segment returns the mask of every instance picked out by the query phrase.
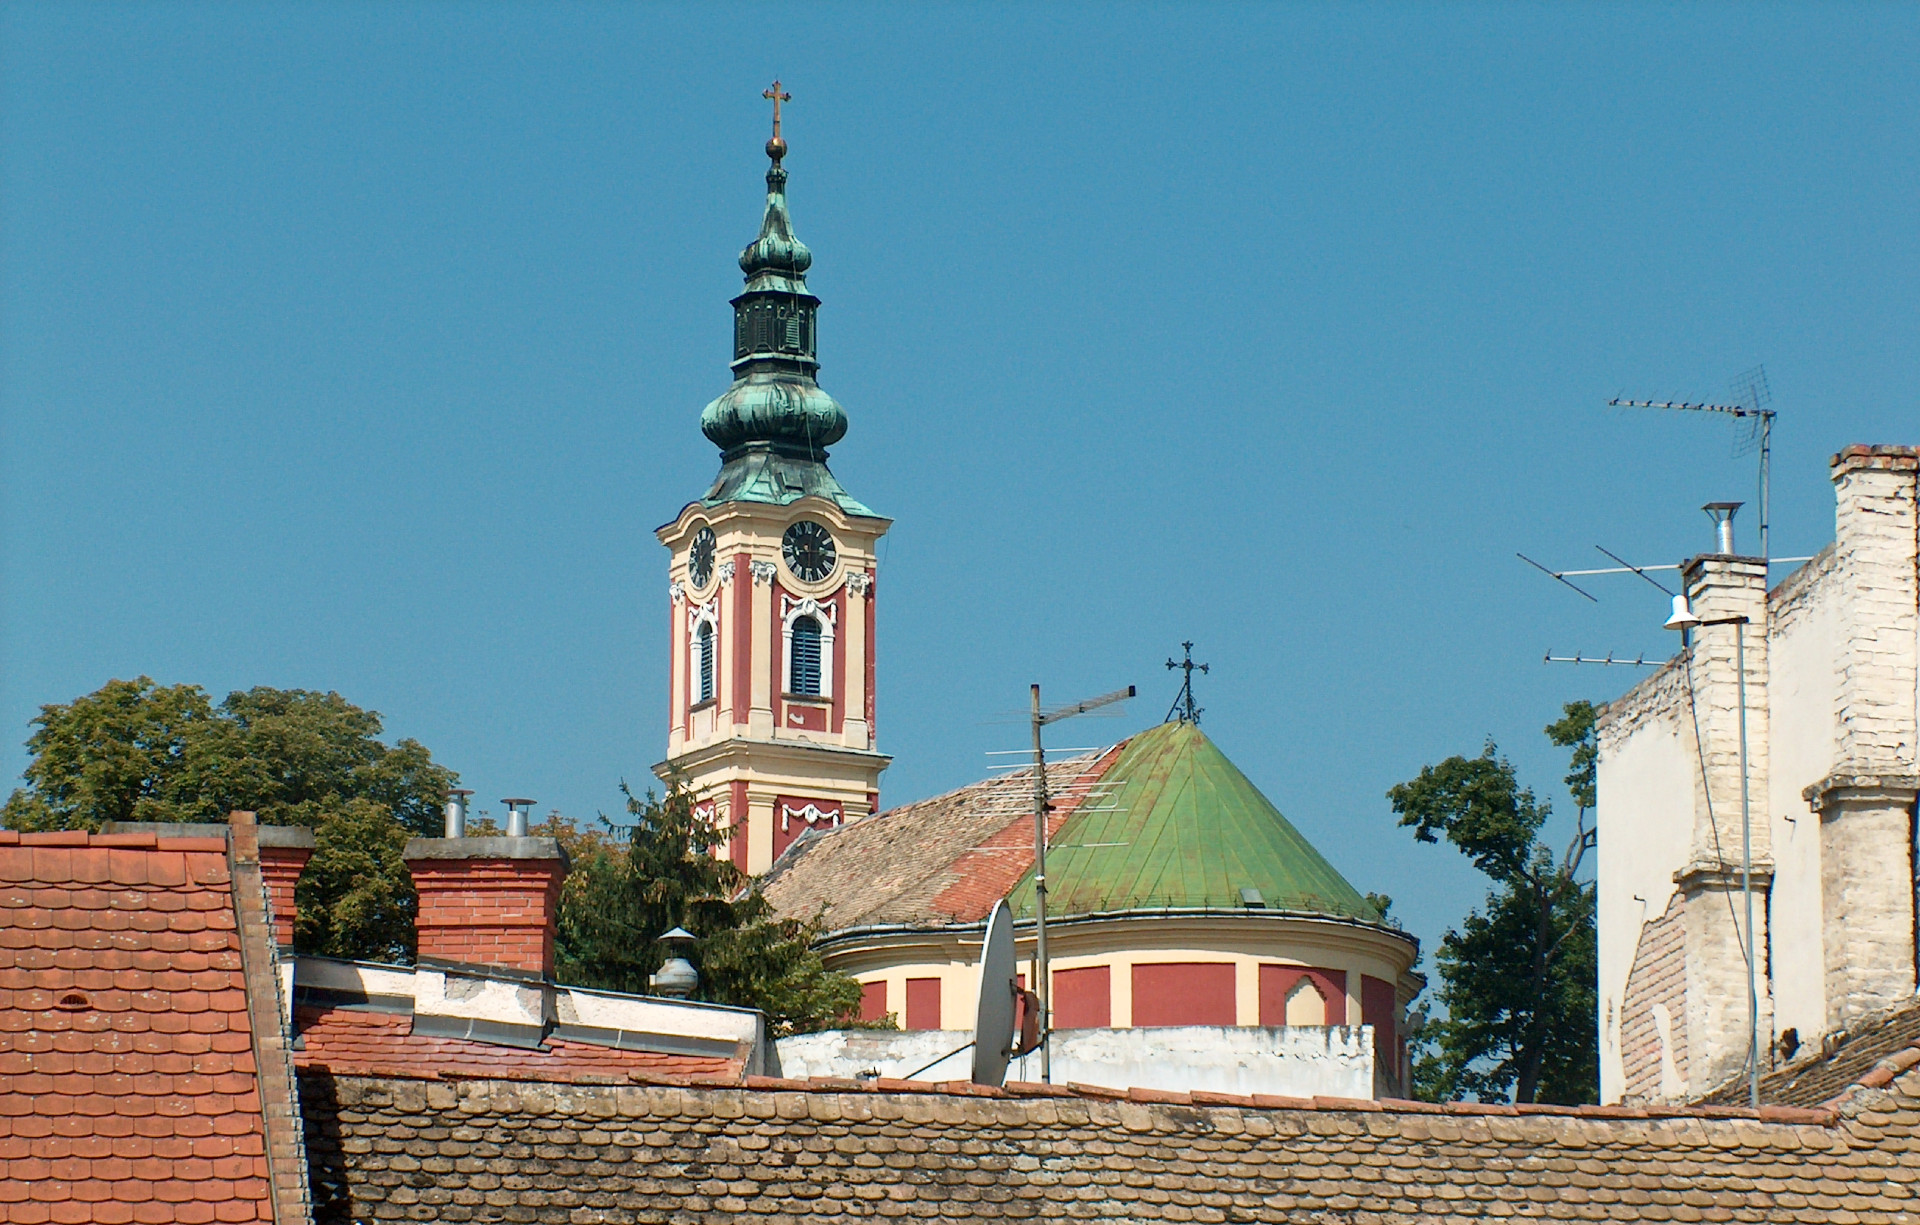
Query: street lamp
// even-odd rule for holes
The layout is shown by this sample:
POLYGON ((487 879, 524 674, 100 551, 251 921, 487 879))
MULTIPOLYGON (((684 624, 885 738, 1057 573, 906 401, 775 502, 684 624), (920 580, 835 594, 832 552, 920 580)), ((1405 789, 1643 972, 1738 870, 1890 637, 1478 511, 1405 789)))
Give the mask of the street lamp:
MULTIPOLYGON (((1744 631, 1750 620, 1745 616, 1703 619, 1693 613, 1685 593, 1673 597, 1672 612, 1664 627, 1682 632, 1683 649, 1690 647, 1690 631, 1696 628, 1731 625, 1735 628, 1741 787, 1742 855, 1741 878, 1745 917, 1744 951, 1747 969, 1750 1041, 1748 1060, 1750 1105, 1759 1106, 1759 1022, 1757 1002, 1757 976, 1753 902, 1751 883, 1751 836, 1747 709, 1744 657, 1744 631)), ((1723 528, 1724 551, 1731 551, 1731 531, 1723 528)), ((1711 785, 1703 778, 1710 798, 1711 785)))

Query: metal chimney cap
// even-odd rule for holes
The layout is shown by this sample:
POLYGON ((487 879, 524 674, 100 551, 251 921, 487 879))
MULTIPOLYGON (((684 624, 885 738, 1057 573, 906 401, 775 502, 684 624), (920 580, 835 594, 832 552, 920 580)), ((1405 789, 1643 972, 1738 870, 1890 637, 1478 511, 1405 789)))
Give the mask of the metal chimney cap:
POLYGON ((473 789, 461 788, 449 788, 449 796, 465 797, 470 796, 476 793, 473 789))
POLYGON ((699 938, 682 927, 677 926, 657 939, 659 942, 686 941, 695 941, 699 938))
POLYGON ((536 803, 536 800, 528 798, 502 798, 499 802, 511 806, 526 806, 530 807, 536 803))

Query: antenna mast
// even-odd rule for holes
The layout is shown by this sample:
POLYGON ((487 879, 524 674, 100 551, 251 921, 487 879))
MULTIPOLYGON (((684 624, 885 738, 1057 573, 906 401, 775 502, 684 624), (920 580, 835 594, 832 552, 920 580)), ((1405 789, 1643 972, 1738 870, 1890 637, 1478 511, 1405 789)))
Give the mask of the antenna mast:
POLYGON ((1050 1083, 1050 1060, 1051 1000, 1049 964, 1046 937, 1046 913, 1047 879, 1045 854, 1048 836, 1047 815, 1051 806, 1047 789, 1042 731, 1045 725, 1134 697, 1137 690, 1132 686, 1045 713, 1041 709, 1040 684, 1030 686, 1032 739, 1034 764, 1035 886, 1036 938, 1035 947, 1035 984, 1039 1006, 1039 1029, 1042 1083, 1050 1083))

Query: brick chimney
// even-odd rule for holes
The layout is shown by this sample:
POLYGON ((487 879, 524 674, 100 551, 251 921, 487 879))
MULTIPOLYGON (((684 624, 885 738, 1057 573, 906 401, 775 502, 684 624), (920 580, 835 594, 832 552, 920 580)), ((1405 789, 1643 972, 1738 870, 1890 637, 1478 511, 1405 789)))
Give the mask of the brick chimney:
MULTIPOLYGON (((1693 612, 1707 622, 1745 616, 1749 624, 1701 626, 1692 631, 1690 647, 1693 697, 1683 735, 1691 739, 1696 717, 1700 741, 1686 744, 1687 755, 1705 763, 1705 776, 1697 780, 1688 862, 1672 877, 1683 898, 1686 993, 1685 1025, 1691 1085, 1715 1086, 1741 1073, 1749 1044, 1748 979, 1742 895, 1741 675, 1738 664, 1744 659, 1749 793, 1751 800, 1751 875, 1754 904, 1753 946, 1763 966, 1770 940, 1768 899, 1775 870, 1765 804, 1769 774, 1769 647, 1766 567, 1761 558, 1716 552, 1694 557, 1682 564, 1681 577, 1693 612)), ((1756 980, 1760 1043, 1763 1050, 1773 1037, 1770 979, 1763 971, 1756 980)))
POLYGON ((1829 1029, 1841 1029, 1912 998, 1916 988, 1914 930, 1914 806, 1920 787, 1914 759, 1920 736, 1920 517, 1920 448, 1854 446, 1832 458, 1836 500, 1835 566, 1842 577, 1835 719, 1837 762, 1829 775, 1802 792, 1819 819, 1826 1017, 1829 1029))
POLYGON ((560 889, 570 864, 556 839, 545 837, 411 838, 403 853, 419 898, 417 962, 424 966, 500 968, 550 980, 554 967, 554 945, 560 889))
POLYGON ((314 833, 306 827, 269 825, 258 827, 258 845, 261 874, 269 896, 275 939, 280 949, 289 950, 293 946, 296 914, 295 892, 298 880, 315 851, 316 843, 314 833))

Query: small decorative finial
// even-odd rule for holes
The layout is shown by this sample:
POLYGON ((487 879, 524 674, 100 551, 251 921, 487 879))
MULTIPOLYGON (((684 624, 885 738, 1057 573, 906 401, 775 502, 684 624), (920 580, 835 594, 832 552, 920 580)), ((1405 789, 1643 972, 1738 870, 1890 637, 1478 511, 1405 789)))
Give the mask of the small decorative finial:
POLYGON ((767 155, 777 163, 783 158, 787 150, 787 146, 781 134, 781 103, 791 100, 791 94, 782 91, 780 81, 776 79, 768 89, 763 91, 763 97, 773 101, 773 120, 772 135, 766 146, 767 155))
POLYGON ((1205 663, 1195 663, 1191 658, 1192 641, 1182 642, 1184 654, 1183 661, 1166 660, 1166 667, 1171 670, 1182 670, 1184 674, 1183 685, 1165 721, 1169 722, 1177 720, 1197 725, 1203 709, 1197 706, 1192 689, 1192 674, 1196 671, 1203 673, 1209 672, 1209 665, 1205 663))

